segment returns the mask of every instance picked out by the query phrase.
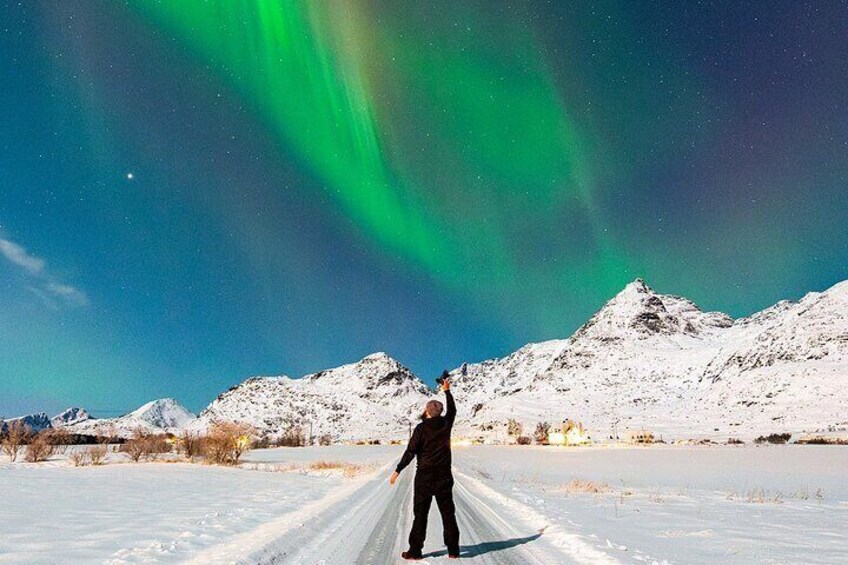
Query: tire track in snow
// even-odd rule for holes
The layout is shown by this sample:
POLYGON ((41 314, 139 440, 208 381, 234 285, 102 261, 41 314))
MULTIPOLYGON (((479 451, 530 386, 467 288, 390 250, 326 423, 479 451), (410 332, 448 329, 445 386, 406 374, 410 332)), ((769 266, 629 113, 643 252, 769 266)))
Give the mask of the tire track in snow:
POLYGON ((398 483, 393 487, 396 491, 380 517, 366 545, 355 562, 358 565, 383 565, 397 559, 402 548, 404 527, 408 521, 408 510, 411 506, 412 487, 409 485, 411 473, 406 473, 406 477, 402 476, 398 483))
POLYGON ((484 508, 492 521, 499 520, 507 530, 512 526, 503 520, 503 515, 518 523, 546 524, 543 535, 539 540, 542 544, 534 543, 534 551, 537 547, 546 546, 542 553, 543 556, 556 556, 553 562, 550 557, 541 557, 543 563, 582 563, 594 565, 615 565, 619 563, 618 559, 602 550, 595 547, 593 543, 576 533, 566 530, 562 525, 551 525, 548 518, 534 509, 497 491, 480 481, 455 470, 454 475, 461 480, 464 490, 475 499, 469 508, 484 508))
POLYGON ((503 519, 496 511, 466 488, 464 480, 455 481, 454 491, 457 508, 457 516, 461 533, 461 557, 486 565, 547 565, 552 562, 535 550, 532 544, 538 540, 541 545, 542 532, 521 531, 503 519))
MULTIPOLYGON (((351 563, 358 565, 383 565, 391 563, 404 563, 399 554, 406 549, 406 539, 412 519, 412 473, 404 473, 394 487, 388 486, 385 467, 358 488, 326 507, 312 513, 271 541, 253 549, 241 562, 247 564, 333 565, 351 563)), ((461 536, 461 555, 464 563, 487 565, 538 565, 576 563, 617 563, 610 556, 593 548, 579 536, 554 527, 543 533, 532 529, 546 523, 544 518, 532 509, 496 491, 463 473, 455 471, 454 493, 461 536)), ((425 558, 421 564, 448 562, 443 544, 441 519, 434 499, 428 518, 428 538, 424 548, 425 558)))
POLYGON ((350 563, 385 563, 389 561, 370 560, 389 553, 396 540, 392 539, 391 521, 396 523, 409 496, 409 477, 403 477, 393 489, 386 481, 385 471, 381 471, 349 496, 312 517, 300 526, 284 533, 272 543, 241 561, 245 564, 270 564, 324 565, 350 563))

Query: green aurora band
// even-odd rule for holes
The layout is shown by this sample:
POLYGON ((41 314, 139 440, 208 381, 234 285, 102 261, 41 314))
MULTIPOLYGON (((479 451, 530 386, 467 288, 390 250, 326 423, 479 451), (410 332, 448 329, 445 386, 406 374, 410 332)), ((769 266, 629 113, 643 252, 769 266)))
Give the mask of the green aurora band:
POLYGON ((577 290, 590 279, 598 292, 612 292, 626 277, 626 259, 618 252, 593 203, 592 175, 584 154, 590 143, 582 139, 540 57, 537 41, 528 29, 487 12, 485 7, 452 6, 449 15, 411 3, 379 4, 359 3, 185 0, 180 2, 138 3, 134 9, 183 40, 202 62, 219 71, 239 95, 324 183, 327 190, 369 237, 454 289, 471 287, 488 302, 510 291, 516 277, 533 278, 533 265, 527 265, 527 218, 532 218, 536 233, 556 235, 560 221, 578 221, 592 235, 591 249, 556 249, 557 283, 577 290))

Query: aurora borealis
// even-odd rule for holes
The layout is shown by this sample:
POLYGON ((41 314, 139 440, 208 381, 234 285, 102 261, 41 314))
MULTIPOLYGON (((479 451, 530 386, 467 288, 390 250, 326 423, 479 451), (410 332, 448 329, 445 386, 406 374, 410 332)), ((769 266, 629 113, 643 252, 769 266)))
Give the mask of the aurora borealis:
POLYGON ((848 113, 848 6, 838 2, 716 3, 298 2, 187 0, 178 2, 3 4, 0 43, 2 151, 0 162, 0 416, 78 404, 101 416, 126 411, 152 398, 171 395, 197 410, 228 386, 256 374, 305 374, 385 350, 427 379, 446 367, 506 354, 527 342, 567 336, 625 284, 640 275, 659 291, 685 295, 704 307, 738 316, 848 278, 848 113))

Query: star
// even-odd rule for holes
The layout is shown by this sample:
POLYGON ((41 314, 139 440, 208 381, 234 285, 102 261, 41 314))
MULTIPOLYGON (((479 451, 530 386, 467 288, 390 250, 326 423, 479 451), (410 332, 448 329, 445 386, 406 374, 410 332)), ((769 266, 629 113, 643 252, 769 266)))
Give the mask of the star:
POLYGON ((128 172, 126 175, 127 180, 132 180, 134 179, 134 175, 132 172, 128 172))

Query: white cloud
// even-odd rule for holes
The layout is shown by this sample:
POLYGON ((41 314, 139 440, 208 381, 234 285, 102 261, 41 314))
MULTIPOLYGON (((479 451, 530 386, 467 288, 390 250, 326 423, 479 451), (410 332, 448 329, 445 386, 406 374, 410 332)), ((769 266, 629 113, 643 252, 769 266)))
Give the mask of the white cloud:
POLYGON ((46 289, 50 292, 70 302, 83 306, 88 305, 88 300, 85 294, 81 291, 73 286, 51 282, 46 285, 46 289))
POLYGON ((46 270, 46 261, 30 253, 21 245, 4 237, 0 237, 0 254, 11 263, 27 272, 29 276, 35 280, 33 284, 28 284, 26 288, 41 299, 48 308, 57 310, 58 302, 74 306, 88 306, 88 298, 83 291, 72 286, 60 282, 46 270))
POLYGON ((16 243, 4 238, 0 238, 0 252, 12 263, 23 268, 34 275, 42 273, 44 269, 45 261, 28 253, 26 249, 16 243))

